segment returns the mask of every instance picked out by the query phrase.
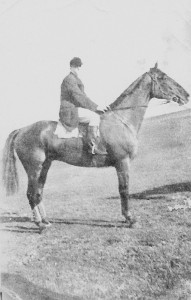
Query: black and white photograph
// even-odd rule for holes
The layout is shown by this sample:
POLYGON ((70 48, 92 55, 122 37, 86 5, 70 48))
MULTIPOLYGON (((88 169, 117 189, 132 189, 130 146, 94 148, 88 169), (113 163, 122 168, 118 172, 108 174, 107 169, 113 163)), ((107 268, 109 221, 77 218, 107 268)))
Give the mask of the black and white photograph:
POLYGON ((191 69, 191 0, 0 0, 0 177, 0 300, 191 300, 191 69))

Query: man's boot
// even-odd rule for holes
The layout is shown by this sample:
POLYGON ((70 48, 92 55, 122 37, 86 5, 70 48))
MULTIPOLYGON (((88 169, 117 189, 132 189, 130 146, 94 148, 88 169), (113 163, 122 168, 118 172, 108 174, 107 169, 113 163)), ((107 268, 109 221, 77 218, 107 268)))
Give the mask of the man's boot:
POLYGON ((88 129, 88 135, 87 133, 88 142, 89 148, 90 146, 89 152, 94 155, 95 154, 103 155, 107 155, 106 149, 105 148, 100 142, 100 140, 98 136, 98 127, 96 126, 89 126, 88 129))

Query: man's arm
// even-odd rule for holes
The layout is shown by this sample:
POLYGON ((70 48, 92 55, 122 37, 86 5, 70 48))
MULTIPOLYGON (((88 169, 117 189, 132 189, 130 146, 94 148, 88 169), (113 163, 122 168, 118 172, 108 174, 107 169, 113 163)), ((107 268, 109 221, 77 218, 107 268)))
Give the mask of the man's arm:
POLYGON ((76 82, 75 78, 70 78, 70 80, 68 80, 65 82, 65 86, 68 90, 71 96, 74 103, 77 107, 80 107, 88 109, 94 111, 97 109, 98 105, 95 103, 82 92, 78 86, 77 82, 76 82))

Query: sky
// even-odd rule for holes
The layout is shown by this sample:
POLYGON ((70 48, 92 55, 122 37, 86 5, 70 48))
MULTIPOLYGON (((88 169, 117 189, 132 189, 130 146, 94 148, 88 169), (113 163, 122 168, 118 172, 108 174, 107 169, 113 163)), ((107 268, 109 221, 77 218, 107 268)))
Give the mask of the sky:
MULTIPOLYGON (((1 129, 0 148, 9 133, 13 130, 30 124, 39 120, 58 120, 58 116, 60 101, 60 86, 63 79, 69 72, 69 61, 75 56, 81 57, 83 64, 80 73, 80 77, 84 83, 87 95, 95 102, 107 105, 114 101, 132 82, 144 73, 157 62, 160 69, 180 83, 191 95, 191 0, 70 0, 0 0, 0 107, 0 125, 1 129)), ((146 117, 178 110, 178 104, 161 105, 162 101, 154 99, 149 106, 146 117)), ((191 107, 189 103, 183 110, 191 107)))

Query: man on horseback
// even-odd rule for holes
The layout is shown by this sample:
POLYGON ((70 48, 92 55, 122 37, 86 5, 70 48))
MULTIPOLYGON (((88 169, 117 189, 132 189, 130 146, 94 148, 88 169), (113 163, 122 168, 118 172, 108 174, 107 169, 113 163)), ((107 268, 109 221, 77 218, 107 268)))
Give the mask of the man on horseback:
POLYGON ((84 86, 82 82, 78 76, 79 69, 82 65, 81 59, 75 56, 70 62, 70 73, 64 79, 61 85, 61 99, 59 115, 60 121, 65 128, 69 131, 71 131, 77 127, 79 123, 89 123, 87 136, 88 140, 88 144, 90 148, 90 152, 93 154, 106 154, 98 145, 98 134, 100 118, 96 111, 98 110, 104 112, 104 107, 95 103, 89 98, 87 96, 84 91, 84 86))
MULTIPOLYGON (((118 179, 119 192, 121 200, 121 210, 126 222, 127 226, 131 227, 134 222, 129 209, 129 173, 130 161, 135 155, 137 151, 137 135, 142 123, 150 99, 154 98, 170 100, 176 102, 180 105, 188 103, 189 99, 189 94, 174 80, 158 69, 157 65, 141 76, 130 85, 110 106, 113 112, 106 114, 101 123, 101 131, 103 140, 107 145, 108 153, 107 157, 93 156, 88 157, 82 146, 81 140, 70 140, 62 144, 55 136, 55 121, 40 121, 23 128, 18 129, 9 134, 4 148, 2 161, 3 165, 2 176, 7 195, 12 195, 18 191, 18 176, 16 162, 16 152, 26 172, 28 179, 27 197, 35 218, 34 219, 35 224, 39 227, 40 232, 50 225, 42 201, 44 187, 49 169, 53 160, 58 160, 75 166, 88 167, 107 167, 112 166, 116 168, 118 179)), ((99 122, 95 112, 99 107, 88 98, 84 93, 82 84, 75 72, 81 64, 81 60, 76 58, 71 61, 71 72, 64 80, 62 86, 60 117, 64 125, 71 129, 78 125, 79 120, 78 111, 81 108, 87 108, 87 111, 95 114, 95 119, 90 117, 89 122, 91 126, 98 126, 99 122), (94 123, 96 118, 97 123, 94 123)))

